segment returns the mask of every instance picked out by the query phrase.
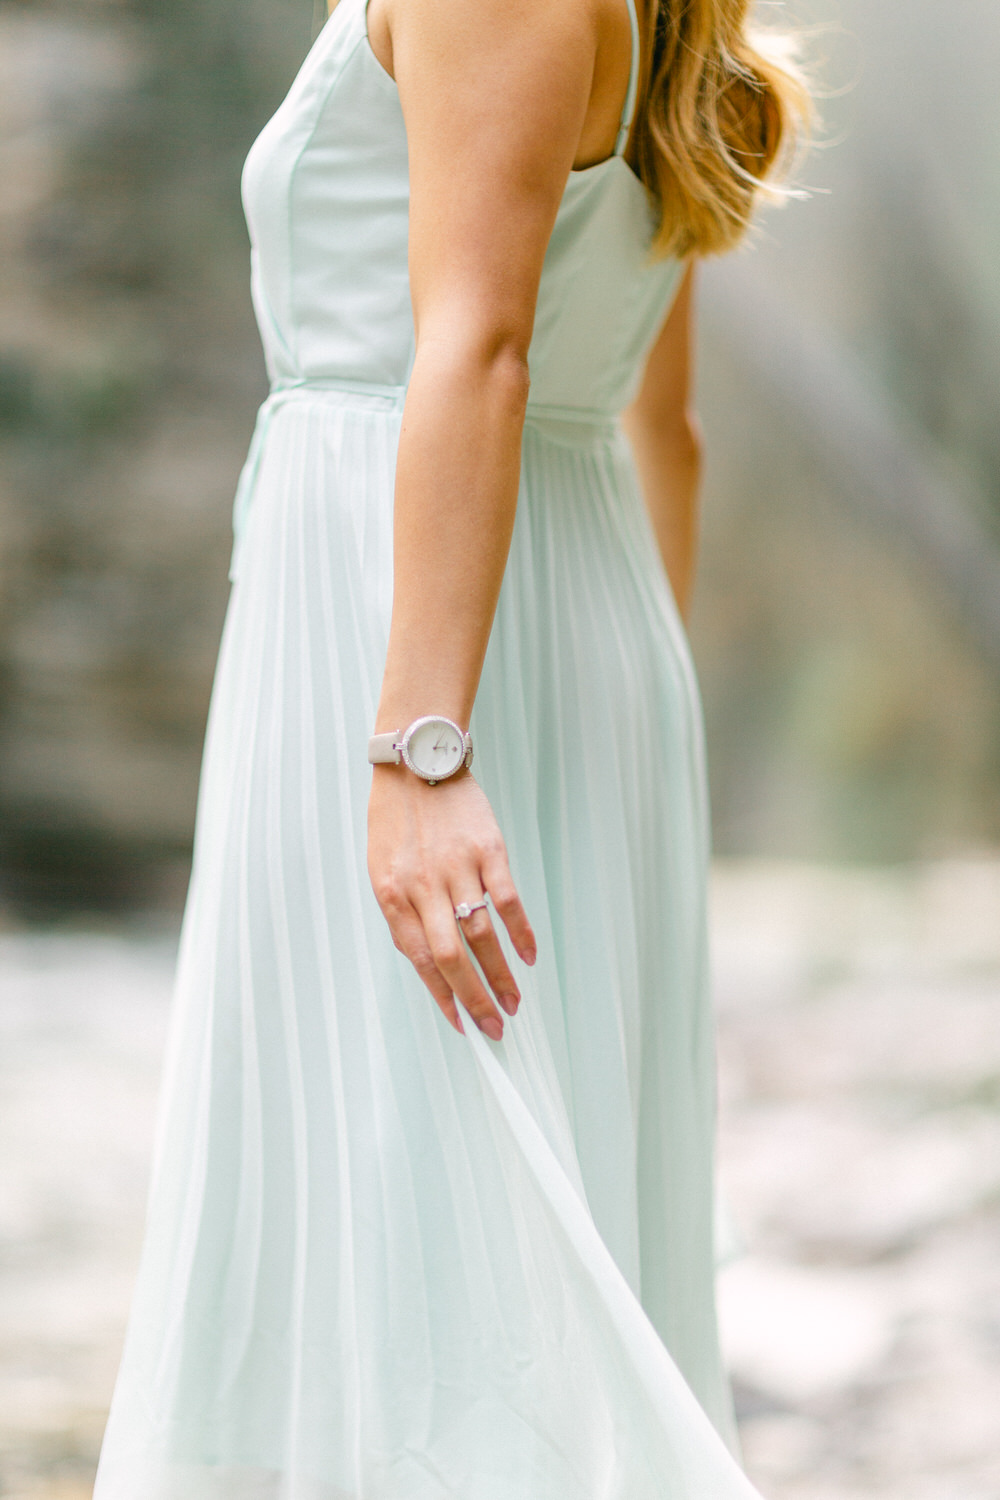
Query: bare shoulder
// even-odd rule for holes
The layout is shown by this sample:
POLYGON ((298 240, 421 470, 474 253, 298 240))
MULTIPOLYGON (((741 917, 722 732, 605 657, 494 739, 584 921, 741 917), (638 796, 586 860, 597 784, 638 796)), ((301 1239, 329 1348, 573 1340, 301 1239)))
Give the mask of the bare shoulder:
POLYGON ((374 0, 369 9, 369 33, 376 51, 375 19, 380 13, 389 32, 391 70, 397 84, 411 142, 418 147, 446 141, 452 159, 473 155, 517 160, 563 181, 572 164, 592 92, 602 0, 374 0))
MULTIPOLYGON (((512 103, 523 112, 524 124, 539 144, 558 114, 576 136, 572 167, 582 168, 604 159, 613 149, 630 73, 632 37, 628 0, 471 0, 368 0, 367 29, 373 52, 383 69, 397 81, 397 48, 410 48, 427 87, 460 89, 464 80, 480 97, 480 116, 495 103, 510 121, 512 103), (536 98, 545 102, 536 115, 536 98)), ((643 0, 635 0, 642 25, 643 0)))
POLYGON ((617 0, 371 0, 369 16, 381 16, 395 46, 411 40, 444 50, 452 57, 467 58, 471 67, 492 57, 495 72, 500 76, 532 70, 532 62, 555 69, 556 75, 572 68, 582 59, 587 57, 592 68, 597 41, 608 10, 617 0))

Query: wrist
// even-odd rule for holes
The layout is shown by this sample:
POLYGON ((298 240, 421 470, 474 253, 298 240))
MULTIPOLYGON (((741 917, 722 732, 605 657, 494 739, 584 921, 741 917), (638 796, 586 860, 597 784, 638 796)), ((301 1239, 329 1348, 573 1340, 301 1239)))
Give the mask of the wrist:
POLYGON ((454 661, 454 642, 450 655, 444 648, 438 649, 431 661, 397 649, 390 643, 373 729, 375 733, 401 730, 418 718, 433 712, 449 719, 464 728, 468 728, 478 677, 472 679, 465 663, 454 661))
POLYGON ((448 779, 471 766, 473 755, 472 735, 448 716, 440 713, 424 713, 405 725, 386 730, 378 730, 369 738, 368 759, 372 765, 404 766, 418 777, 432 785, 448 779))

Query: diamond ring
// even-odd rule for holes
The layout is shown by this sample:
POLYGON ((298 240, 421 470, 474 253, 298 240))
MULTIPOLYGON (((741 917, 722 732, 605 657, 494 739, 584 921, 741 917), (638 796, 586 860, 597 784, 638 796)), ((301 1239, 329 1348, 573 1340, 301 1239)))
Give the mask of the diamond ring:
POLYGON ((484 899, 478 902, 474 903, 461 902, 453 909, 456 919, 462 920, 467 918, 477 910, 486 908, 487 902, 484 895, 484 899))

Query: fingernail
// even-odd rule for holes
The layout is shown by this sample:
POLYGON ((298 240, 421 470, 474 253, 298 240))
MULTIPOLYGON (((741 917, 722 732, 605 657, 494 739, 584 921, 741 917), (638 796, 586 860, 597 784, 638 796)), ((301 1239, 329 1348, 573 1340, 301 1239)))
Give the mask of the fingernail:
POLYGON ((499 1041, 502 1039, 503 1031, 503 1027, 502 1023, 498 1017, 492 1016, 482 1022, 482 1029, 492 1040, 499 1041))
POLYGON ((511 1016, 515 1015, 518 1007, 520 997, 514 994, 505 994, 499 996, 499 1003, 506 1013, 511 1016))
POLYGON ((535 965, 537 954, 535 948, 530 948, 525 951, 523 956, 526 963, 530 966, 535 965))

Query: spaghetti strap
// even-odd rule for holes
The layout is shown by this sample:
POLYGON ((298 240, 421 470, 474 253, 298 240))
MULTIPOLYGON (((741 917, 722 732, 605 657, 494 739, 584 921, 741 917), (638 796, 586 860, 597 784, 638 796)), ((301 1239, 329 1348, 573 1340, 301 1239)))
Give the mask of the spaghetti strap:
POLYGON ((636 0, 626 0, 629 14, 631 33, 631 52, 629 82, 618 135, 615 146, 614 155, 620 155, 624 150, 629 134, 637 98, 639 80, 640 46, 639 24, 636 9, 636 0))

